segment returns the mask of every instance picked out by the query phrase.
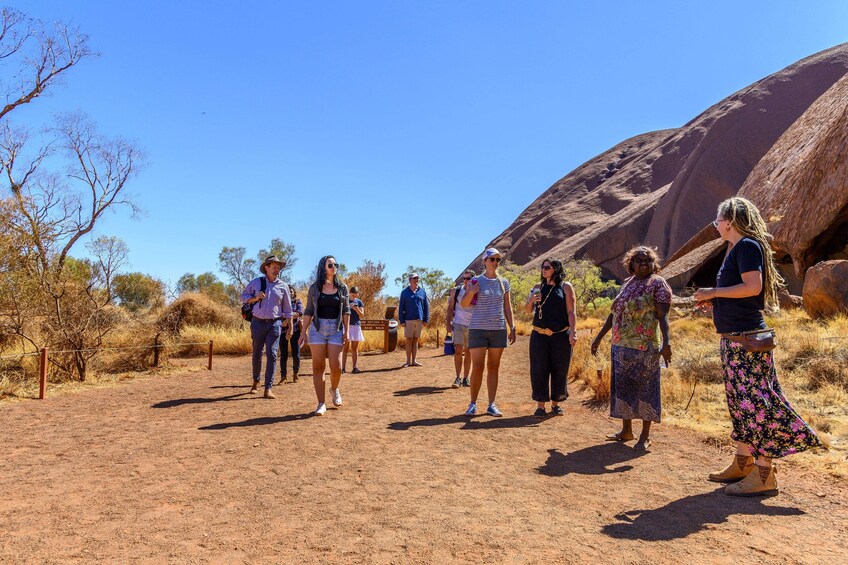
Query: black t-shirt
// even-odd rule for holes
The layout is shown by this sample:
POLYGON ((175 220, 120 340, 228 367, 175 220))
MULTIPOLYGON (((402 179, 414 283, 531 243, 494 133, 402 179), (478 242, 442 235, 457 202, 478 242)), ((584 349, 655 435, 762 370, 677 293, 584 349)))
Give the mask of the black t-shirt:
POLYGON ((357 298, 357 299, 350 300, 351 311, 350 314, 350 320, 349 325, 361 325, 360 320, 359 314, 351 307, 355 305, 360 308, 364 308, 364 303, 357 298))
POLYGON ((557 286, 552 286, 544 283, 540 288, 541 298, 544 303, 537 306, 534 310, 533 325, 535 326, 549 329, 553 331, 560 331, 568 326, 568 318, 566 308, 566 301, 564 291, 561 285, 557 286), (542 315, 541 320, 539 316, 540 310, 542 315))
POLYGON ((339 292, 337 291, 332 294, 326 294, 322 292, 319 295, 317 307, 317 314, 319 319, 328 319, 337 320, 341 309, 341 300, 339 292))
MULTIPOLYGON (((764 305, 764 289, 756 296, 741 298, 722 298, 716 297, 713 301, 713 316, 716 329, 718 333, 728 333, 754 330, 766 327, 762 312, 764 305)), ((718 273, 716 287, 720 288, 734 286, 743 282, 742 273, 754 271, 763 272, 764 264, 762 248, 754 239, 744 238, 731 248, 724 261, 718 273)))

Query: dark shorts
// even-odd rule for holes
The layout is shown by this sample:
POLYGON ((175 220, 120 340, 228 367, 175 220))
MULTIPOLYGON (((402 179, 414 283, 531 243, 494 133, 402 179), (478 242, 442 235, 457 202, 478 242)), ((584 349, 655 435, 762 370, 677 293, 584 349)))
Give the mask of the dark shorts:
POLYGON ((468 342, 467 346, 469 349, 480 348, 506 348, 508 343, 508 333, 506 329, 496 330, 468 329, 468 342))

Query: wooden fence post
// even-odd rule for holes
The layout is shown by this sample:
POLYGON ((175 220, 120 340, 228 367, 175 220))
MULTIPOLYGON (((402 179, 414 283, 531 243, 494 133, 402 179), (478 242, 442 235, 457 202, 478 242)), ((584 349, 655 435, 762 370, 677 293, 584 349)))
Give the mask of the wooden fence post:
POLYGON ((40 365, 40 386, 39 399, 44 399, 46 392, 47 369, 48 363, 48 347, 41 348, 40 365))
POLYGON ((208 370, 212 371, 212 366, 213 344, 213 340, 209 340, 208 361, 208 370))

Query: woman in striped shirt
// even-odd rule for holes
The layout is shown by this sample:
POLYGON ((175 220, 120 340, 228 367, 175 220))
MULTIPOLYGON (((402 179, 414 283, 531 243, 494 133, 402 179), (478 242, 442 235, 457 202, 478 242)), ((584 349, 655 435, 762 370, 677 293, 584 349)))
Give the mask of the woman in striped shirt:
POLYGON ((500 360, 507 343, 514 344, 516 336, 510 297, 510 286, 509 281, 498 276, 497 271, 502 256, 496 248, 489 248, 484 253, 485 274, 472 279, 468 289, 461 301, 461 306, 465 308, 473 306, 468 335, 468 348, 471 355, 472 365, 470 393, 471 401, 465 413, 466 417, 476 415, 477 406, 476 402, 482 383, 482 377, 484 364, 487 370, 488 407, 486 413, 498 417, 503 415, 495 404, 500 360))

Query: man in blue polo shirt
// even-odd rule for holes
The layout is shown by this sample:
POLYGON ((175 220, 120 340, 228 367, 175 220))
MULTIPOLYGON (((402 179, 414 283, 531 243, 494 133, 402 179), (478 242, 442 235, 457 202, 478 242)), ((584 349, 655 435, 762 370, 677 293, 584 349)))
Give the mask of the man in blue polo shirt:
POLYGON ((429 322, 429 303, 425 290, 418 285, 419 277, 417 273, 410 273, 409 278, 409 286, 402 291, 400 296, 398 320, 404 331, 406 355, 407 360, 403 367, 416 366, 422 366, 416 359, 419 341, 423 327, 429 322))
MULTIPOLYGON (((265 398, 275 399, 272 389, 280 338, 282 333, 282 318, 292 319, 292 309, 289 286, 277 277, 286 263, 273 255, 266 258, 259 268, 263 275, 251 281, 245 288, 241 296, 242 302, 246 304, 254 304, 251 323, 253 384, 249 393, 255 393, 259 386, 263 348, 266 356, 265 383, 265 398), (265 279, 265 291, 261 290, 263 279, 265 279)), ((288 322, 286 329, 286 338, 290 340, 294 326, 288 322)))

